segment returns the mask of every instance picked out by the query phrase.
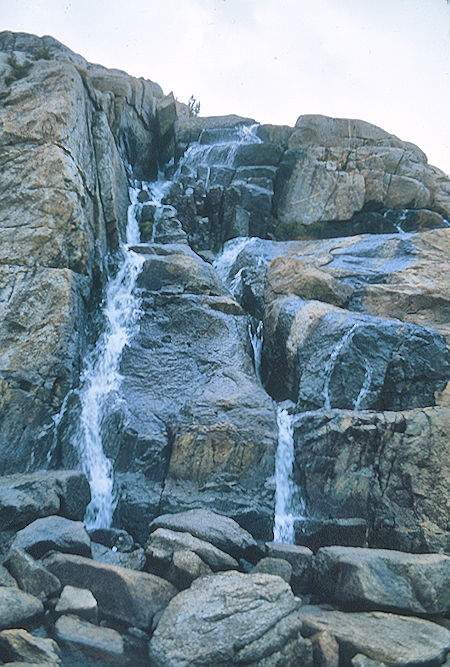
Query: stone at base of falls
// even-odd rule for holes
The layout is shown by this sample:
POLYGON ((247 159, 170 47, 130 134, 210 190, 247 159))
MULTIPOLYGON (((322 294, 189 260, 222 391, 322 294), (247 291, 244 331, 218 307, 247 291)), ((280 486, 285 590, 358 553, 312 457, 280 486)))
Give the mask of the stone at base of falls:
POLYGON ((327 631, 336 638, 339 645, 340 664, 347 665, 355 654, 361 653, 372 659, 402 667, 414 665, 426 667, 438 667, 444 661, 446 653, 450 650, 450 632, 436 624, 422 619, 380 612, 347 613, 317 606, 303 606, 298 613, 303 625, 303 633, 309 636, 321 631, 327 631))
POLYGON ((0 629, 4 629, 13 628, 19 626, 26 627, 30 627, 37 623, 39 619, 43 616, 44 610, 42 603, 39 599, 29 594, 17 589, 9 587, 0 587, 0 629))
POLYGON ((177 591, 171 584, 154 575, 96 562, 84 557, 65 554, 51 554, 44 559, 45 566, 60 580, 62 584, 89 589, 97 601, 100 614, 114 621, 138 628, 147 632, 152 629, 154 622, 154 617, 160 614, 177 591))
POLYGON ((24 550, 16 548, 12 548, 5 562, 6 566, 19 585, 20 589, 44 601, 49 597, 57 595, 61 589, 61 582, 43 566, 40 562, 36 560, 24 550))
POLYGON ((364 517, 369 523, 369 546, 416 553, 431 552, 450 553, 450 533, 448 529, 448 480, 450 476, 450 454, 448 446, 448 429, 450 410, 446 406, 398 412, 384 412, 323 410, 307 413, 296 423, 294 433, 296 466, 303 472, 299 482, 308 501, 309 512, 316 517, 364 517))
POLYGON ((357 654, 351 661, 351 667, 388 667, 386 663, 377 660, 373 660, 362 654, 357 654))
POLYGON ((228 572, 195 580, 190 589, 178 594, 169 604, 162 616, 150 642, 150 661, 157 667, 185 667, 218 664, 274 665, 311 667, 313 663, 311 643, 300 635, 301 623, 298 611, 300 601, 294 597, 290 588, 280 577, 264 574, 243 574, 236 572, 228 572))
POLYGON ((145 553, 143 548, 136 548, 132 551, 122 552, 118 550, 114 550, 104 545, 91 542, 92 558, 97 561, 108 564, 120 566, 129 569, 140 571, 144 569, 146 561, 145 553))
POLYGON ((194 509, 174 514, 165 514, 158 517, 150 523, 150 533, 160 527, 180 532, 187 532, 196 537, 208 542, 237 559, 242 558, 251 561, 252 555, 257 556, 261 554, 256 541, 251 534, 244 530, 231 518, 206 509, 194 509))
POLYGON ((55 641, 51 639, 33 636, 24 629, 10 629, 0 632, 0 657, 3 662, 7 663, 14 662, 14 664, 20 662, 28 664, 39 665, 43 664, 60 665, 61 663, 60 651, 55 641))
POLYGON ((97 626, 75 616, 69 615, 64 615, 57 620, 55 626, 55 636, 58 641, 67 647, 76 654, 82 653, 84 660, 78 664, 87 664, 83 661, 87 659, 104 664, 124 664, 125 660, 124 643, 120 634, 113 629, 97 626))
POLYGON ((363 610, 372 609, 414 614, 443 615, 450 612, 450 556, 439 554, 412 554, 390 550, 343 547, 321 547, 314 560, 314 572, 317 589, 323 599, 336 602, 352 610, 363 610))
POLYGON ((75 522, 63 517, 55 516, 51 516, 38 519, 27 526, 17 533, 12 546, 13 548, 22 549, 29 553, 35 558, 40 558, 48 552, 54 550, 66 553, 77 554, 83 556, 91 557, 91 541, 87 532, 82 522, 75 522))
POLYGON ((306 546, 315 552, 321 547, 336 545, 344 546, 363 547, 367 546, 368 532, 368 525, 366 520, 357 518, 320 520, 308 518, 304 520, 298 520, 294 523, 295 535, 295 544, 306 546))
POLYGON ((180 591, 190 587, 193 581, 198 578, 203 576, 212 574, 213 570, 203 561, 198 554, 193 551, 186 549, 182 549, 171 553, 167 551, 157 549, 147 558, 146 571, 147 571, 162 577, 173 584, 180 591))
POLYGON ((163 528, 158 528, 151 533, 145 549, 146 553, 148 559, 170 563, 175 552, 180 551, 191 551, 197 554, 214 572, 233 569, 238 569, 238 564, 236 560, 229 555, 208 542, 200 539, 186 532, 178 532, 163 528))
POLYGON ((295 593, 306 593, 311 589, 312 575, 313 552, 307 547, 275 542, 266 542, 266 547, 267 557, 283 559, 290 563, 292 567, 292 579, 291 584, 295 593))
POLYGON ((90 501, 90 491, 88 482, 84 474, 79 471, 62 471, 38 472, 25 474, 17 474, 0 477, 0 529, 5 530, 11 528, 17 530, 22 528, 36 519, 57 514, 73 520, 81 520, 84 516, 87 506, 90 501))
POLYGON ((315 667, 339 667, 339 646, 335 638, 331 634, 326 631, 321 631, 311 636, 310 640, 312 644, 313 650, 314 663, 315 667))
POLYGON ((66 615, 73 615, 82 618, 91 623, 97 624, 98 616, 98 607, 96 599, 89 590, 71 586, 65 586, 55 607, 55 613, 57 616, 66 615))
POLYGON ((275 575, 281 578, 289 584, 291 580, 293 569, 291 564, 287 560, 279 558, 269 557, 264 557, 256 564, 252 571, 254 573, 259 573, 275 575))

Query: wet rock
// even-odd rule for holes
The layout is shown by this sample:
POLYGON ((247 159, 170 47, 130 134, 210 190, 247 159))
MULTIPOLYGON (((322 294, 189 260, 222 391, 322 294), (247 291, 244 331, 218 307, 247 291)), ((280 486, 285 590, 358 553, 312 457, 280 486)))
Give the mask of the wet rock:
POLYGON ((255 566, 252 571, 253 572, 275 575, 281 578, 289 584, 291 580, 293 568, 291 564, 285 559, 269 557, 264 557, 255 566))
POLYGON ((299 545, 304 545, 315 551, 322 547, 336 545, 344 546, 361 547, 367 546, 368 532, 368 525, 366 519, 352 518, 347 519, 336 519, 322 520, 308 519, 295 522, 294 526, 295 530, 295 543, 299 545))
POLYGON ((369 546, 421 553, 449 551, 447 478, 450 474, 447 441, 448 408, 437 407, 400 412, 353 412, 336 410, 309 412, 297 418, 294 429, 296 471, 295 476, 308 500, 308 510, 314 517, 321 518, 358 516, 367 520, 369 525, 369 546))
POLYGON ((54 554, 47 557, 44 562, 45 566, 60 579, 62 584, 89 589, 97 600, 99 611, 102 615, 114 621, 134 626, 146 631, 152 628, 154 616, 159 614, 167 605, 169 601, 176 593, 176 589, 169 583, 151 574, 131 570, 117 566, 113 566, 96 562, 86 558, 64 554, 54 554))
POLYGON ((154 665, 175 666, 224 663, 231 664, 243 663, 251 665, 261 664, 263 660, 288 666, 302 664, 306 667, 313 664, 311 644, 300 635, 301 625, 297 611, 299 602, 293 595, 288 585, 278 577, 261 574, 244 574, 231 572, 200 579, 193 583, 190 589, 181 593, 174 598, 162 616, 150 642, 150 659, 154 665))
POLYGON ((85 663, 86 659, 101 663, 112 664, 124 664, 125 658, 123 639, 119 633, 112 629, 91 624, 75 616, 67 615, 61 617, 56 621, 55 628, 55 636, 58 642, 66 646, 85 663))
POLYGON ((276 166, 279 162, 283 152, 282 148, 278 144, 262 143, 253 143, 251 144, 243 144, 237 147, 233 160, 233 166, 237 167, 246 166, 276 166))
POLYGON ((286 561, 292 566, 292 575, 291 582, 294 592, 308 592, 311 585, 312 573, 313 553, 308 547, 272 542, 266 542, 266 549, 268 558, 281 559, 286 561))
POLYGON ((75 522, 63 517, 55 516, 51 516, 36 520, 17 533, 16 537, 13 543, 13 548, 22 549, 29 553, 35 558, 40 558, 49 551, 53 550, 87 556, 91 556, 90 538, 86 531, 82 522, 75 522))
POLYGON ((200 539, 186 532, 178 532, 164 528, 158 528, 151 533, 145 549, 147 558, 170 562, 175 551, 187 550, 195 553, 214 571, 233 569, 238 569, 238 564, 236 560, 210 543, 200 539))
POLYGON ((185 118, 179 118, 175 124, 175 128, 176 138, 178 142, 190 143, 199 139, 202 130, 218 128, 233 128, 240 125, 249 125, 254 124, 255 120, 235 115, 228 115, 224 116, 197 117, 185 118))
POLYGON ((91 545, 93 559, 100 562, 140 571, 144 569, 146 559, 144 550, 141 548, 137 548, 132 551, 121 552, 115 547, 110 548, 106 546, 92 542, 91 545))
POLYGON ((38 518, 54 514, 58 514, 72 520, 81 520, 85 513, 86 507, 90 500, 90 492, 88 483, 84 474, 78 471, 56 471, 54 472, 40 472, 28 474, 20 474, 0 477, 0 525, 3 530, 13 527, 17 530, 25 526, 38 518))
POLYGON ((29 627, 36 623, 43 615, 44 610, 41 601, 37 598, 20 590, 10 587, 0 587, 0 630, 17 627, 29 627))
POLYGON ((98 605, 96 600, 90 590, 69 586, 65 586, 55 607, 55 612, 58 616, 63 615, 73 615, 82 618, 91 623, 97 624, 98 605))
POLYGON ((60 650, 54 640, 47 638, 37 637, 32 635, 23 629, 12 629, 0 631, 0 657, 6 663, 14 662, 14 664, 19 662, 36 665, 45 664, 58 665, 62 664, 60 650))
POLYGON ((90 538, 95 542, 110 548, 111 549, 115 547, 115 550, 119 552, 131 552, 135 547, 135 543, 133 537, 124 530, 116 528, 98 528, 89 530, 88 531, 90 538))
POLYGON ((201 260, 197 257, 178 253, 166 256, 154 255, 146 259, 138 280, 138 285, 149 290, 163 290, 172 285, 176 286, 178 293, 221 295, 223 290, 211 265, 201 260))
POLYGON ((250 533, 244 530, 234 521, 228 517, 206 509, 195 509, 190 511, 162 515, 153 520, 150 526, 150 533, 159 528, 165 528, 179 532, 186 532, 213 545, 237 559, 242 558, 250 561, 252 552, 257 553, 258 549, 257 543, 250 533))
POLYGON ((313 301, 304 301, 296 297, 281 297, 266 310, 264 321, 265 338, 262 367, 268 389, 278 399, 290 398, 306 409, 325 407, 389 410, 397 410, 435 405, 435 392, 443 391, 450 374, 450 356, 443 338, 433 330, 338 309, 313 301))
POLYGON ((315 577, 318 589, 323 598, 337 602, 353 610, 362 609, 374 609, 415 614, 443 615, 450 611, 450 556, 435 554, 411 554, 390 550, 355 548, 334 546, 319 549, 314 561, 315 577))
POLYGON ((422 619, 378 612, 354 613, 346 613, 339 611, 329 610, 314 606, 305 606, 300 609, 299 616, 303 623, 303 632, 308 636, 319 631, 326 631, 337 639, 339 646, 340 664, 348 664, 356 654, 361 653, 373 660, 403 666, 414 664, 423 665, 440 665, 450 647, 450 633, 437 625, 422 619))
POLYGON ((9 571, 17 582, 20 589, 44 601, 47 598, 57 595, 61 589, 61 584, 57 578, 52 574, 39 562, 34 560, 34 558, 21 549, 13 548, 10 552, 5 563, 9 571))

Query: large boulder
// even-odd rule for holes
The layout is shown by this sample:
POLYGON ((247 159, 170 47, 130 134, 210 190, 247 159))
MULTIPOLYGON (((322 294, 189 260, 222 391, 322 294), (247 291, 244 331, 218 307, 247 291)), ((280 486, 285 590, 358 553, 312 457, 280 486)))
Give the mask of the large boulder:
POLYGON ((63 517, 56 516, 52 516, 36 520, 17 533, 16 537, 13 543, 12 548, 21 549, 31 554, 35 558, 40 558, 48 552, 54 550, 66 553, 78 554, 82 556, 91 556, 90 538, 86 531, 82 522, 75 522, 63 517))
POLYGON ((244 530, 233 520, 210 510, 202 509, 197 509, 179 513, 162 515, 153 520, 150 525, 150 533, 159 528, 164 528, 180 532, 187 532, 196 537, 212 544, 235 558, 246 557, 249 561, 252 551, 257 550, 257 544, 254 538, 248 532, 244 530))
POLYGON ((448 525, 448 480, 450 473, 448 437, 449 407, 435 407, 409 411, 387 412, 324 410, 307 412, 296 417, 294 427, 296 478, 307 500, 309 513, 318 518, 364 517, 369 523, 369 546, 416 552, 450 552, 448 525))
POLYGON ((390 550, 356 548, 335 546, 322 548, 318 551, 314 562, 315 576, 318 589, 324 599, 334 601, 354 611, 358 609, 376 609, 384 611, 396 611, 412 614, 444 615, 450 611, 450 556, 435 554, 411 554, 390 550))
POLYGON ((150 631, 154 623, 154 619, 167 605, 170 600, 177 592, 171 584, 154 575, 96 562, 84 557, 65 554, 54 554, 47 557, 44 561, 45 566, 60 580, 62 584, 90 590, 98 603, 99 612, 106 617, 114 621, 139 628, 145 631, 150 631))
POLYGON ((321 631, 326 631, 337 639, 339 646, 339 664, 349 664, 351 659, 357 654, 362 654, 373 660, 388 664, 406 667, 412 665, 428 665, 437 667, 442 664, 450 647, 450 632, 434 623, 422 619, 379 612, 353 613, 346 613, 314 606, 305 606, 300 609, 299 616, 303 624, 303 632, 308 636, 321 631))
POLYGON ((193 583, 190 589, 179 594, 173 599, 162 616, 150 642, 150 661, 157 666, 174 667, 193 666, 211 664, 223 665, 244 663, 250 665, 271 664, 296 665, 301 664, 307 667, 313 664, 311 644, 300 635, 301 623, 298 613, 299 601, 293 595, 288 585, 280 577, 264 574, 244 574, 231 572, 203 578, 193 583))
POLYGON ((89 485, 84 474, 79 471, 53 471, 51 472, 40 472, 25 474, 18 474, 0 477, 0 529, 5 530, 13 528, 17 530, 22 528, 36 519, 51 515, 57 514, 72 520, 82 520, 90 499, 89 485))
POLYGON ((21 549, 12 548, 5 562, 7 568, 19 585, 20 589, 42 600, 57 595, 61 589, 61 585, 58 579, 52 574, 38 561, 21 549))
POLYGON ((347 220, 365 207, 406 208, 429 208, 448 216, 450 209, 450 195, 447 178, 443 172, 428 165, 426 157, 422 151, 412 144, 405 142, 375 126, 363 121, 310 115, 300 117, 288 141, 289 150, 284 153, 276 184, 276 215, 282 222, 309 225, 321 222, 347 220))
POLYGON ((100 627, 75 616, 69 615, 63 615, 55 622, 55 636, 59 643, 70 649, 75 660, 79 659, 79 664, 88 664, 86 660, 93 661, 94 664, 124 664, 125 660, 124 643, 123 639, 117 631, 110 628, 100 627))

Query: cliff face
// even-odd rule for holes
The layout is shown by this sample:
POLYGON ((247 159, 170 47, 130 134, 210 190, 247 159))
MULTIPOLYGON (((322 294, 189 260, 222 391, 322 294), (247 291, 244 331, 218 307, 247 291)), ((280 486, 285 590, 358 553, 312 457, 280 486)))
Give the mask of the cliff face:
POLYGON ((48 427, 68 391, 78 380, 86 337, 86 315, 103 275, 105 254, 115 249, 125 224, 128 201, 127 162, 133 162, 136 173, 149 178, 156 173, 158 134, 156 116, 158 104, 163 98, 161 88, 152 82, 134 79, 123 73, 91 65, 52 38, 4 32, 0 36, 0 94, 1 158, 0 281, 1 287, 0 348, 1 352, 0 437, 2 444, 1 471, 16 471, 42 464, 38 442, 44 428, 48 427))
POLYGON ((275 490, 274 463, 277 444, 276 401, 290 400, 295 419, 295 483, 303 489, 310 515, 320 519, 359 517, 368 521, 372 543, 418 550, 447 549, 446 494, 439 492, 449 471, 442 425, 448 417, 448 278, 442 267, 448 259, 450 184, 442 171, 429 165, 421 149, 363 121, 301 115, 294 128, 258 124, 240 117, 189 118, 184 108, 156 84, 86 62, 53 39, 5 32, 0 35, 1 206, 0 215, 0 440, 2 473, 81 464, 74 434, 81 410, 77 390, 86 353, 101 328, 96 314, 107 277, 106 265, 125 237, 130 183, 139 195, 136 212, 144 245, 135 247, 143 264, 137 285, 142 307, 137 333, 127 343, 121 357, 119 398, 108 405, 101 424, 104 451, 114 464, 118 500, 116 520, 143 539, 148 521, 161 512, 206 505, 233 517, 259 537, 271 538, 275 490), (148 183, 157 178, 158 168, 164 167, 167 178, 162 207, 151 200, 148 183), (419 445, 425 417, 430 425, 430 458, 424 464, 419 445), (397 448, 410 452, 408 474, 396 464, 397 448), (210 263, 226 241, 236 237, 249 237, 229 243, 212 268, 210 263), (416 499, 419 494, 432 496, 434 509, 416 499), (260 319, 265 327, 263 339, 255 334, 260 319), (410 481, 420 477, 420 490, 410 481), (315 413, 305 421, 304 410, 315 413))

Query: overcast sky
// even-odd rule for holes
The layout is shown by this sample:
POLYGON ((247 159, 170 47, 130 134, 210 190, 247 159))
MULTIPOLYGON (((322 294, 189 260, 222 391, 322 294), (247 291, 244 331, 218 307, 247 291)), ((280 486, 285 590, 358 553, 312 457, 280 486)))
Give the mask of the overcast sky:
POLYGON ((450 173, 450 3, 446 0, 72 0, 0 0, 0 28, 52 35, 89 60, 157 81, 166 93, 172 90, 178 99, 186 102, 192 93, 201 103, 201 115, 236 113, 264 122, 293 125, 300 114, 318 113, 338 117, 360 118, 376 124, 404 139, 416 143, 426 152, 431 163, 450 173))

